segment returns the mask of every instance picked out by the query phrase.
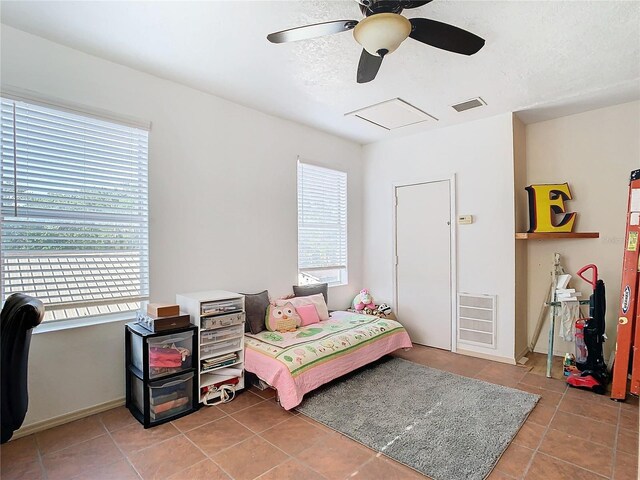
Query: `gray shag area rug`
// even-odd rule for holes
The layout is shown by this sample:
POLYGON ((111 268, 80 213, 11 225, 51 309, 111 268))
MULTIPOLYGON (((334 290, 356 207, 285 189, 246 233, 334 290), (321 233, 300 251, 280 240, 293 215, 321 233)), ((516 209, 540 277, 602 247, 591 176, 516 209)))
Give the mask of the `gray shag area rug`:
POLYGON ((482 480, 489 474, 540 398, 533 394, 441 371, 397 358, 386 358, 328 384, 307 395, 297 410, 363 444, 436 480, 482 480))

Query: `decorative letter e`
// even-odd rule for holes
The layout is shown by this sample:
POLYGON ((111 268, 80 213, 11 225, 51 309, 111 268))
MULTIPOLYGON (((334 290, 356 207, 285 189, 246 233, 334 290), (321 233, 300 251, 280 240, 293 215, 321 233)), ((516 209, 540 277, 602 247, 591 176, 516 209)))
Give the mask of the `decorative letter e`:
POLYGON ((572 231, 577 213, 566 213, 560 222, 555 226, 553 222, 553 214, 560 214, 565 213, 564 201, 573 199, 567 182, 563 184, 549 184, 531 185, 525 188, 528 192, 530 225, 529 233, 542 232, 563 232, 568 233, 572 231))

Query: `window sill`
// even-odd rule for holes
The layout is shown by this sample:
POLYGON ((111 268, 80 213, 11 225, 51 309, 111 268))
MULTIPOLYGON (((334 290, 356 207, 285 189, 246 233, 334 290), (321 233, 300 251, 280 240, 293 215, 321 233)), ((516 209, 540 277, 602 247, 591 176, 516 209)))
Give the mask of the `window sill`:
POLYGON ((109 323, 112 323, 128 321, 134 321, 136 318, 136 312, 121 312, 117 313, 82 317, 68 320, 48 321, 41 324, 33 329, 33 335, 72 329, 88 327, 109 323))
POLYGON ((336 287, 348 286, 348 282, 343 282, 345 283, 336 283, 328 284, 328 286, 329 288, 336 287))

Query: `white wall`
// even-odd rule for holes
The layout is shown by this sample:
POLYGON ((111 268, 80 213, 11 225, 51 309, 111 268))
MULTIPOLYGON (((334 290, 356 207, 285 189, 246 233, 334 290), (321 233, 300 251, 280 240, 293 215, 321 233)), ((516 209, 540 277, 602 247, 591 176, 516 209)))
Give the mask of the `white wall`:
MULTIPOLYGON (((528 303, 528 272, 527 268, 528 250, 528 241, 515 241, 515 266, 516 276, 515 280, 516 290, 515 335, 515 355, 517 360, 528 352, 528 313, 527 309, 528 303)), ((514 186, 515 220, 516 232, 527 232, 528 212, 527 196, 525 191, 526 181, 526 127, 518 117, 513 115, 513 124, 514 166, 514 186)))
POLYGON ((510 113, 495 117, 364 146, 365 171, 364 192, 364 282, 377 300, 393 302, 392 220, 393 212, 393 183, 412 183, 447 178, 456 175, 457 189, 457 213, 474 215, 475 222, 471 225, 457 225, 457 263, 458 291, 481 294, 496 294, 498 298, 497 349, 459 345, 459 348, 514 361, 515 270, 514 221, 514 175, 512 118, 510 113))
MULTIPOLYGON (((583 292, 583 299, 591 295, 591 286, 574 275, 582 266, 591 263, 598 265, 600 276, 606 284, 607 298, 607 333, 610 340, 605 344, 606 360, 615 343, 624 244, 629 175, 632 170, 640 168, 640 102, 633 102, 528 125, 526 131, 527 184, 568 182, 574 198, 566 203, 567 210, 579 212, 573 231, 600 232, 600 239, 584 239, 528 241, 528 310, 529 338, 532 334, 548 282, 554 252, 560 253, 563 267, 574 276, 569 286, 583 292)), ((556 336, 553 352, 558 355, 574 351, 574 344, 565 342, 556 336)), ((541 334, 535 351, 547 353, 548 322, 541 334)))
MULTIPOLYGON (((173 301, 176 293, 208 289, 222 289, 249 292, 268 288, 272 295, 288 294, 297 279, 297 231, 296 156, 348 172, 349 258, 349 286, 329 289, 330 307, 343 309, 362 286, 362 174, 361 145, 246 108, 219 98, 94 57, 2 25, 1 78, 2 85, 16 87, 72 103, 151 121, 149 158, 150 252, 150 284, 152 300, 173 301)), ((34 335, 31 351, 30 368, 30 408, 25 424, 41 421, 124 396, 123 323, 34 335)))

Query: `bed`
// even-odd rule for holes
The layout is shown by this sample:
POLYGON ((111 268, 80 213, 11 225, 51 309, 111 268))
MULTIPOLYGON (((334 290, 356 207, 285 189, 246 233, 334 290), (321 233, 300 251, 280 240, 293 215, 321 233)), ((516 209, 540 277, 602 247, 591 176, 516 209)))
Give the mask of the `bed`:
POLYGON ((255 334, 245 333, 245 369, 254 374, 277 390, 281 406, 288 411, 300 404, 305 394, 330 381, 376 360, 400 348, 408 348, 412 346, 409 336, 403 326, 396 321, 369 315, 340 311, 334 311, 329 320, 299 328, 294 332, 283 333, 266 331, 255 334))

